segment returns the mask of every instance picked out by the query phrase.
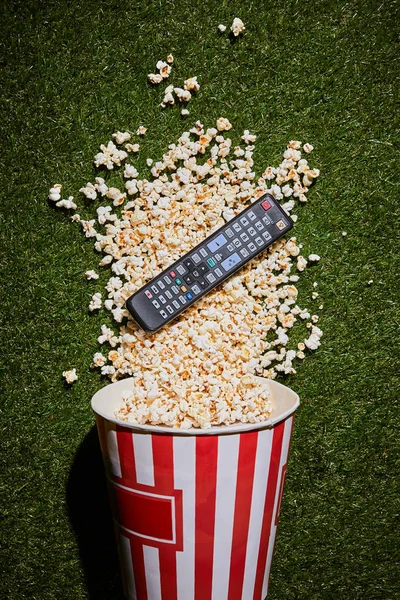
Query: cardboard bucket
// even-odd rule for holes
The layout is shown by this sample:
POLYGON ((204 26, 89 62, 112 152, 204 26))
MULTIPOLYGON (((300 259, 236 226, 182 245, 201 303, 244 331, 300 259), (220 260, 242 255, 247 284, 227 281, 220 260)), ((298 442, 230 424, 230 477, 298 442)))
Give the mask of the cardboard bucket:
POLYGON ((123 392, 132 388, 132 378, 105 386, 92 399, 108 481, 120 556, 125 596, 129 600, 261 600, 267 595, 270 569, 287 465, 294 414, 299 405, 299 397, 288 388, 274 381, 256 378, 270 389, 274 407, 270 420, 260 424, 240 424, 209 429, 173 430, 168 427, 126 424, 114 418, 114 412, 119 406, 123 392))

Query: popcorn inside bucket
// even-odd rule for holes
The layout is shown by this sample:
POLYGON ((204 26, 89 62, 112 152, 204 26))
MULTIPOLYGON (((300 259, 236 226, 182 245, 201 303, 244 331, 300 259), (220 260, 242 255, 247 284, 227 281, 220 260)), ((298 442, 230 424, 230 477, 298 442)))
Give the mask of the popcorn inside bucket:
MULTIPOLYGON (((95 185, 88 183, 80 192, 92 201, 111 200, 114 204, 97 208, 97 219, 82 220, 76 213, 71 220, 81 222, 84 235, 95 238, 95 249, 103 255, 98 265, 111 268, 112 275, 105 288, 106 300, 99 291, 93 294, 89 310, 107 309, 119 327, 118 332, 103 324, 98 342, 109 347, 108 351, 96 352, 92 365, 113 381, 132 375, 136 381, 131 392, 126 393, 116 417, 122 421, 185 428, 268 421, 271 411, 271 402, 265 386, 260 386, 253 376, 257 374, 273 380, 279 373, 294 374, 294 358, 304 359, 306 350, 316 350, 323 332, 315 324, 319 318, 297 304, 298 288, 294 285, 309 262, 301 255, 301 246, 295 237, 279 240, 225 282, 204 297, 169 325, 152 334, 143 332, 124 307, 129 296, 262 195, 269 191, 290 214, 297 201, 305 203, 308 190, 319 174, 302 155, 300 141, 289 142, 280 165, 267 167, 258 181, 253 168, 254 136, 247 129, 242 136, 243 145, 234 146, 227 134, 232 126, 228 119, 220 117, 213 128, 207 128, 199 121, 170 146, 160 160, 151 163, 151 180, 140 179, 136 167, 127 162, 130 134, 118 132, 95 158, 95 164, 102 167, 104 174, 124 164, 122 184, 126 190, 108 186, 105 178, 97 177, 95 185), (290 334, 295 322, 307 322, 307 335, 293 348, 290 343, 290 334)), ((95 281, 96 271, 86 271, 86 279, 95 281)), ((61 186, 54 186, 49 194, 59 196, 61 186)), ((320 256, 311 253, 308 260, 316 264, 320 256)), ((308 156, 313 147, 305 143, 303 150, 308 156)), ((135 134, 142 135, 146 131, 142 126, 135 134)))

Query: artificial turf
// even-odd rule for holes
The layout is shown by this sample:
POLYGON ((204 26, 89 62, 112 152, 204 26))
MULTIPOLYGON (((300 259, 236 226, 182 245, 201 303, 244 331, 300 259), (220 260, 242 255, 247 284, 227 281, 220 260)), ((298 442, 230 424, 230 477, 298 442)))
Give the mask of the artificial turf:
POLYGON ((83 279, 83 271, 97 266, 98 256, 65 214, 49 205, 46 198, 49 187, 59 181, 68 196, 94 177, 92 157, 113 131, 149 126, 137 164, 146 173, 146 157, 158 158, 197 117, 210 127, 220 115, 230 118, 237 136, 245 127, 258 135, 254 166, 259 175, 268 164, 276 164, 288 139, 300 139, 316 146, 310 162, 321 170, 321 178, 309 195, 309 203, 300 208, 296 233, 305 250, 320 253, 322 262, 305 273, 302 303, 311 306, 312 281, 318 279, 324 334, 322 348, 298 366, 298 374, 285 380, 301 396, 302 404, 298 412, 272 570, 269 599, 392 600, 399 596, 399 448, 398 437, 399 365, 397 345, 399 328, 398 275, 398 181, 399 123, 395 108, 399 87, 398 2, 361 1, 219 1, 33 1, 1 3, 1 64, 2 96, 1 211, 2 467, 2 570, 0 598, 119 600, 121 591, 100 459, 89 400, 103 382, 89 367, 103 316, 86 312, 91 291, 83 279), (149 87, 145 76, 171 51, 175 56, 173 83, 197 74, 202 90, 189 105, 189 121, 183 122, 177 106, 162 112, 158 106, 162 89, 149 87), (235 16, 241 17, 247 27, 244 37, 235 41, 217 32, 218 23, 230 24, 235 16), (62 384, 61 371, 75 365, 80 379, 71 389, 62 384))

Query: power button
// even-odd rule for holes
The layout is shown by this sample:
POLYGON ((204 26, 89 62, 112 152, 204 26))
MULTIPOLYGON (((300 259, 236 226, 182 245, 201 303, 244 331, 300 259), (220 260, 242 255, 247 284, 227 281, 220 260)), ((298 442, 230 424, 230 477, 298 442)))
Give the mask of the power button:
POLYGON ((266 210, 267 210, 272 207, 271 206, 270 202, 267 200, 266 200, 262 202, 261 205, 265 211, 266 210))

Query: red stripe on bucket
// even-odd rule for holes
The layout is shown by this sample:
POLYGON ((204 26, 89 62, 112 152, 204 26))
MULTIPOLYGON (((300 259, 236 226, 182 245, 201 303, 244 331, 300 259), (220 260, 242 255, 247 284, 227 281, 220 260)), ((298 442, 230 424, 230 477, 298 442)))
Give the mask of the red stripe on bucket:
POLYGON ((258 432, 250 432, 252 433, 241 434, 240 438, 237 477, 233 531, 229 585, 228 600, 240 600, 242 596, 242 592, 244 575, 247 543, 252 497, 253 484, 258 440, 258 432))
POLYGON ((195 600, 211 600, 212 588, 214 535, 216 496, 217 464, 218 450, 218 436, 199 437, 196 440, 196 480, 195 501, 196 505, 195 518, 195 600))
POLYGON ((136 467, 134 457, 132 430, 118 425, 116 430, 117 434, 117 440, 118 450, 121 472, 121 478, 116 479, 121 484, 130 488, 137 488, 136 471, 136 467))
POLYGON ((253 600, 260 600, 262 594, 262 590, 266 564, 269 540, 274 506, 281 454, 283 437, 285 422, 282 422, 274 428, 267 488, 266 495, 259 551, 257 564, 256 579, 254 591, 253 600))
MULTIPOLYGON (((173 490, 174 484, 173 440, 173 436, 152 435, 152 442, 154 469, 154 476, 155 488, 169 492, 173 490)), ((171 546, 160 544, 159 549, 160 578, 161 584, 161 597, 166 600, 177 600, 177 579, 176 556, 176 545, 171 546)), ((176 522, 175 524, 175 534, 176 532, 176 522)), ((177 512, 175 509, 175 518, 177 512)))
POLYGON ((133 570, 135 579, 135 585, 137 598, 141 600, 148 600, 148 596, 147 592, 145 572, 144 557, 143 546, 142 542, 139 538, 132 537, 130 540, 132 562, 133 566, 133 570))

